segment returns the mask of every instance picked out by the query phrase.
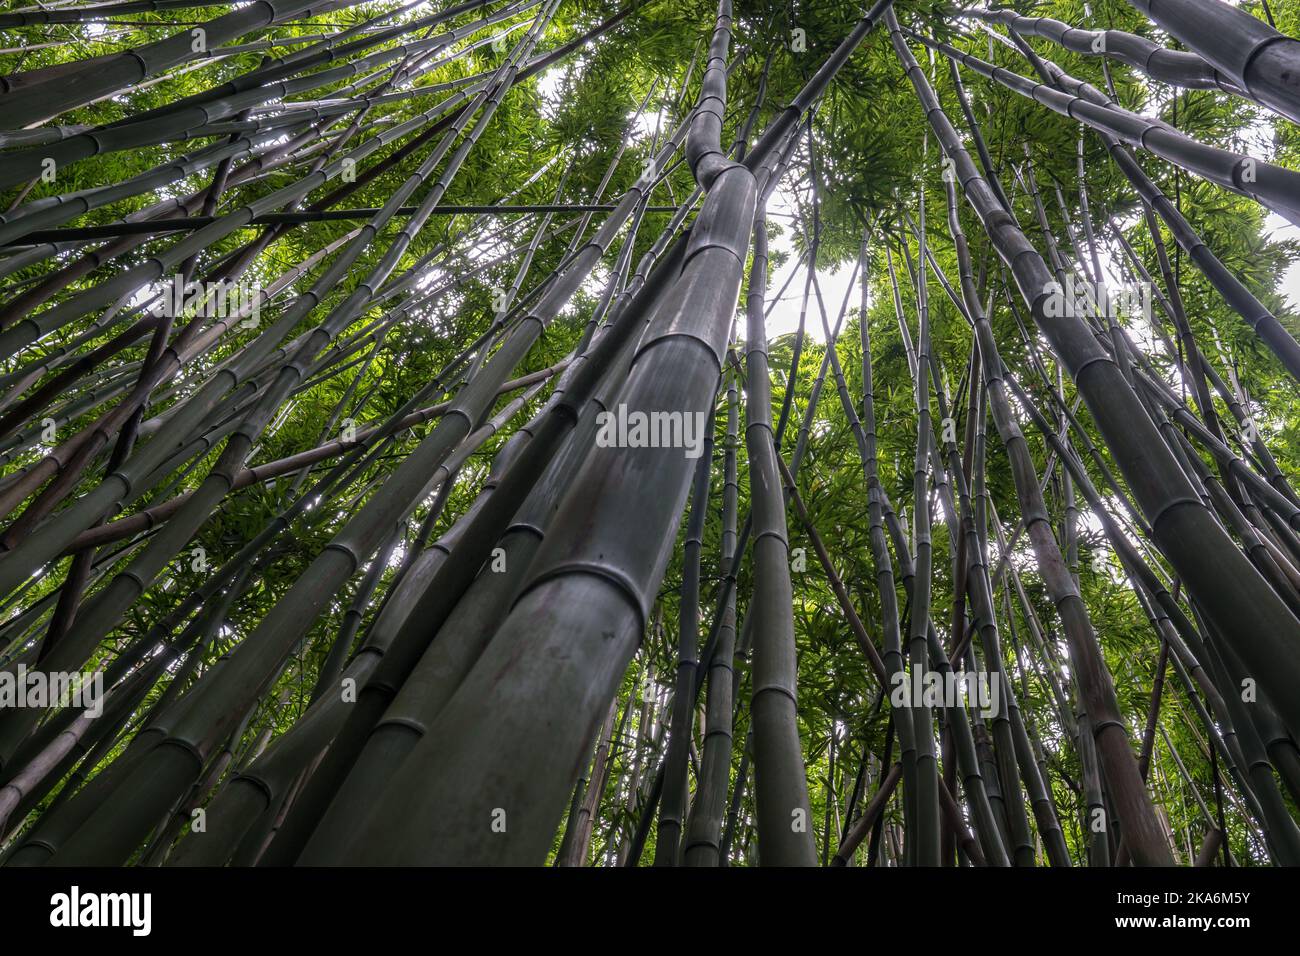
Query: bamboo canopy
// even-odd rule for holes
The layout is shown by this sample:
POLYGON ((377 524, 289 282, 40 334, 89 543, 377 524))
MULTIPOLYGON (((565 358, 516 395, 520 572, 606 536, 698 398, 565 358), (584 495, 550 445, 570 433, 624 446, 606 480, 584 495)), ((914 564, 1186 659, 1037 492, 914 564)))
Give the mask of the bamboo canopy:
POLYGON ((1026 4, 748 0, 473 0, 448 4, 386 0, 124 0, 18 3, 0 13, 0 866, 213 866, 374 865, 1000 867, 1300 865, 1300 250, 1300 6, 1214 0, 1039 0, 1026 4))

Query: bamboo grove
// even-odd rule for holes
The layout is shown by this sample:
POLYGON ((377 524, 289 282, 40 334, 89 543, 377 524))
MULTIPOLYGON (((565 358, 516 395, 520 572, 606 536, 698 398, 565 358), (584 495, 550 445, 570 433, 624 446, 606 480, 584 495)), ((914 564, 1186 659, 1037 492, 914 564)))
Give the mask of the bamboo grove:
POLYGON ((13 0, 0 11, 0 857, 4 867, 499 864, 575 866, 1300 866, 1300 319, 1284 282, 1300 244, 1300 9, 1261 0, 1029 0, 1011 5, 829 0, 469 0, 465 2, 13 0))

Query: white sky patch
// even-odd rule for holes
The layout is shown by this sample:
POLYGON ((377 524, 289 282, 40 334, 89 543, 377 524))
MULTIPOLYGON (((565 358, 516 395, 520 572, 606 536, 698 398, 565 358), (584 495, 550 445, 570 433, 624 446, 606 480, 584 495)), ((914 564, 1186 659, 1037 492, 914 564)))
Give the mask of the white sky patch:
MULTIPOLYGON (((769 212, 782 227, 782 233, 770 241, 770 253, 786 253, 786 264, 778 269, 769 281, 769 293, 774 294, 784 285, 792 270, 797 270, 801 273, 791 282, 768 316, 766 326, 769 341, 797 330, 804 287, 803 266, 793 240, 798 220, 790 218, 798 213, 793 198, 785 188, 779 187, 773 194, 768 205, 769 212)), ((818 268, 817 276, 830 325, 834 327, 839 308, 853 279, 854 262, 846 260, 834 269, 818 268)), ((825 336, 814 293, 810 293, 804 333, 809 341, 824 342, 825 336)), ((850 308, 857 307, 857 299, 851 299, 850 308)), ((740 324, 740 334, 743 339, 744 325, 743 320, 740 324)))
MULTIPOLYGON (((1271 162, 1278 162, 1274 146, 1275 134, 1268 115, 1264 110, 1261 115, 1243 130, 1242 139, 1249 148, 1251 155, 1258 155, 1271 162)), ((1269 212, 1264 223, 1263 232, 1271 241, 1300 240, 1300 229, 1277 213, 1269 212)), ((1292 310, 1300 310, 1300 262, 1295 262, 1281 277, 1277 290, 1292 310)))
POLYGON ((554 120, 562 101, 563 84, 568 68, 568 64, 572 63, 574 71, 580 74, 587 62, 587 57, 579 53, 574 58, 563 63, 557 64, 544 71, 537 79, 537 89, 543 101, 543 114, 550 120, 554 120))
POLYGON ((637 115, 635 111, 628 114, 628 119, 632 126, 632 139, 637 140, 648 140, 661 130, 670 128, 672 117, 669 111, 666 107, 656 111, 646 110, 637 115))
MULTIPOLYGON (((1292 309, 1300 311, 1300 260, 1291 265, 1281 278, 1278 288, 1278 292, 1292 309)), ((1264 229, 1269 238, 1275 242, 1289 239, 1300 241, 1300 227, 1290 223, 1277 213, 1270 213, 1265 220, 1264 229)))

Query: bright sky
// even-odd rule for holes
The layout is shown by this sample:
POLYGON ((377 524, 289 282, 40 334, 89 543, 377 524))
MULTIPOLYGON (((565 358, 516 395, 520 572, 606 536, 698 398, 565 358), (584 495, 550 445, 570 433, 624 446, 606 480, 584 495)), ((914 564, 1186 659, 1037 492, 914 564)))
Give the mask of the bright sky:
MULTIPOLYGON (((1293 309, 1300 310, 1300 262, 1295 262, 1285 274, 1279 290, 1293 309)), ((1270 237, 1275 240, 1300 240, 1300 228, 1288 222, 1282 217, 1274 213, 1269 215, 1266 221, 1266 228, 1270 230, 1270 237)))
MULTIPOLYGON (((767 329, 769 340, 797 330, 805 282, 803 269, 793 242, 795 232, 794 221, 787 216, 795 213, 793 198, 785 189, 777 188, 769 203, 769 212, 782 229, 782 234, 771 242, 770 253, 783 252, 787 255, 786 264, 779 269, 769 282, 769 290, 773 294, 783 286, 793 270, 798 269, 800 274, 787 287, 781 299, 768 316, 767 329)), ((853 278, 854 266, 852 262, 845 262, 835 269, 818 269, 818 280, 829 321, 833 327, 841 303, 853 278)), ((804 333, 812 340, 823 342, 825 338, 814 295, 810 293, 810 300, 804 333)), ((850 308, 855 308, 861 303, 856 293, 850 301, 850 308)))

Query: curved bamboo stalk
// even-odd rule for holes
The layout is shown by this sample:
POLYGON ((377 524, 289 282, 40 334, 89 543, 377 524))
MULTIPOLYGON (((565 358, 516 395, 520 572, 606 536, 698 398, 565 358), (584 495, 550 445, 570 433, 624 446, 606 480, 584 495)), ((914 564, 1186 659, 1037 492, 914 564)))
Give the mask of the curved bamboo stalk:
POLYGON ((1020 33, 1048 38, 1074 53, 1107 57, 1124 63, 1159 81, 1191 89, 1214 89, 1245 96, 1244 90, 1196 53, 1168 49, 1144 37, 1114 29, 1092 30, 1074 27, 1053 18, 1021 16, 1009 9, 988 10, 969 8, 954 12, 961 16, 974 17, 989 23, 1002 24, 1020 33))
POLYGON ((1250 197, 1295 224, 1300 224, 1300 173, 1260 160, 1196 141, 1162 121, 1139 116, 1112 103, 1103 105, 1032 80, 964 53, 940 41, 909 32, 917 40, 1025 97, 1131 145, 1137 146, 1223 187, 1250 197))
POLYGON ((1196 2, 1189 0, 1130 0, 1131 5, 1151 18, 1162 28, 1230 77, 1255 100, 1300 124, 1300 96, 1295 89, 1294 78, 1300 67, 1300 41, 1282 34, 1244 11, 1215 0, 1196 2))

